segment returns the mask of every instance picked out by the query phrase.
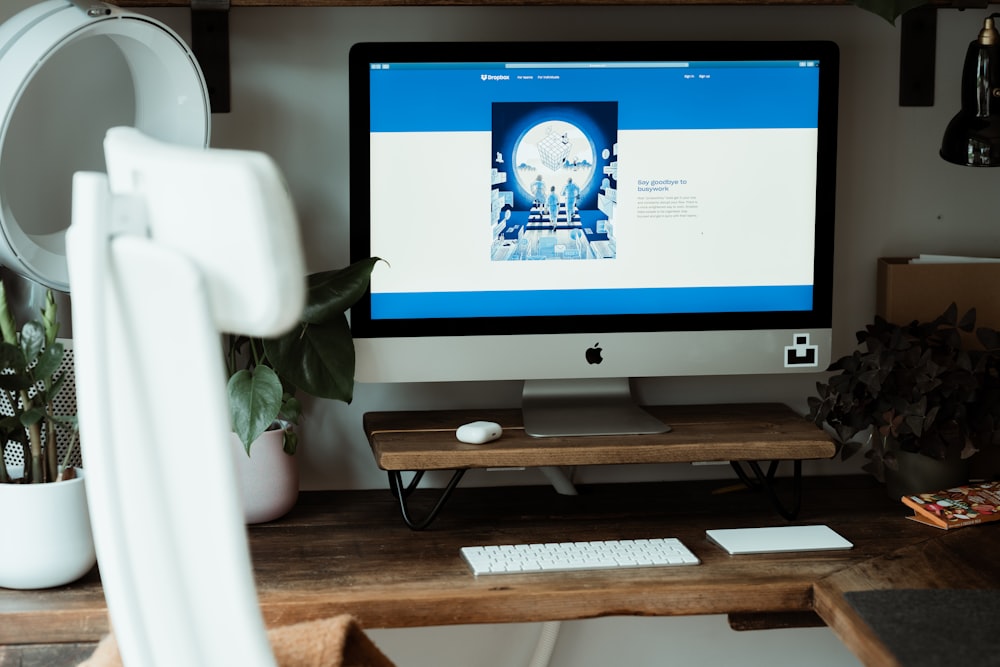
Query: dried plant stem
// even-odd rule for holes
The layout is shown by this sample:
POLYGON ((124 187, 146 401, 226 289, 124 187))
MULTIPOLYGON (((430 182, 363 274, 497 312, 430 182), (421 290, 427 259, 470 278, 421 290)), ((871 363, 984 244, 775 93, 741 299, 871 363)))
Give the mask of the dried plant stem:
POLYGON ((61 470, 65 470, 68 466, 73 454, 76 450, 79 443, 79 432, 75 428, 72 433, 72 438, 64 454, 60 467, 61 470))

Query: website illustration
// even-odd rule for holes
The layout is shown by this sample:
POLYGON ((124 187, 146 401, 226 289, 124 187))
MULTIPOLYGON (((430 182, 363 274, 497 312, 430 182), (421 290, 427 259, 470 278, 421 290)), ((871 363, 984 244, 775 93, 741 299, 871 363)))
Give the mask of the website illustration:
POLYGON ((499 102, 492 105, 491 221, 493 233, 490 254, 492 261, 612 259, 616 254, 613 217, 617 175, 617 102, 535 103, 499 102))

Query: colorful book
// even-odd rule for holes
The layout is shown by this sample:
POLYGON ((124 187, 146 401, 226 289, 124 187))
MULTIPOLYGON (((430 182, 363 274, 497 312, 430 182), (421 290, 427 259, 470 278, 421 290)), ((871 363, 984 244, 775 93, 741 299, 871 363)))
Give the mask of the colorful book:
POLYGON ((947 529, 1000 520, 1000 481, 972 483, 938 491, 905 496, 901 499, 903 503, 914 510, 914 514, 910 519, 940 528, 947 529))

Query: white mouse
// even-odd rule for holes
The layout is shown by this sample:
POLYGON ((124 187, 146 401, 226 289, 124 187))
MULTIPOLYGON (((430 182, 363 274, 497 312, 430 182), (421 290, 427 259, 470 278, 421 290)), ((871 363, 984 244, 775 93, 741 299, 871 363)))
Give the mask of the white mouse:
POLYGON ((456 436, 459 441, 471 444, 483 444, 500 438, 502 434, 502 429, 500 425, 494 422, 486 421, 475 421, 459 426, 456 431, 456 436))

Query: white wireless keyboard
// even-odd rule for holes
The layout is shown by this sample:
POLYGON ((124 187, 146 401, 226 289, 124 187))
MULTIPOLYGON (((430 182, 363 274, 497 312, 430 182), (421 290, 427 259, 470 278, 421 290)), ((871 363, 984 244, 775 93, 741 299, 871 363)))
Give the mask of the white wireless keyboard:
POLYGON ((627 568, 696 565, 701 562, 685 545, 675 538, 617 540, 462 547, 460 552, 476 576, 491 574, 572 571, 627 568))

